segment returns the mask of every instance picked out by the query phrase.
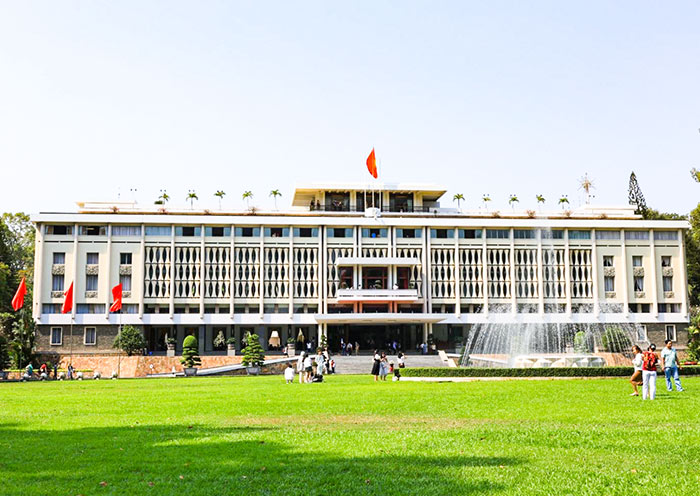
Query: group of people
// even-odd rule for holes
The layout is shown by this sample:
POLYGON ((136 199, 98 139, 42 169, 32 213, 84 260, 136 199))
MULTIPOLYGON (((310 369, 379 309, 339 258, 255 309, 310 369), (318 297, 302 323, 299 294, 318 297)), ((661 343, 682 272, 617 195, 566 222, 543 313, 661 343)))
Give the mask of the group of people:
MULTIPOLYGON (((296 367, 296 371, 299 375, 299 383, 304 383, 323 382, 324 374, 335 374, 335 361, 330 354, 327 349, 323 350, 318 348, 314 357, 309 353, 303 351, 299 356, 296 367)), ((295 371, 291 363, 288 363, 284 373, 286 384, 294 383, 295 371)))
POLYGON ((381 380, 385 381, 387 376, 391 374, 393 382, 401 379, 400 369, 405 367, 405 355, 400 350, 397 355, 397 366, 395 367, 393 362, 390 362, 385 352, 379 352, 379 350, 374 350, 373 363, 371 373, 374 377, 375 382, 381 380))
MULTIPOLYGON (((638 387, 642 385, 642 400, 648 399, 654 400, 656 395, 656 388, 657 370, 659 363, 659 357, 656 353, 656 346, 651 343, 645 352, 640 347, 635 345, 633 349, 634 356, 633 360, 634 372, 630 380, 633 388, 632 396, 639 396, 638 387)), ((670 393, 673 389, 674 382, 677 393, 683 391, 679 375, 680 365, 677 352, 671 340, 666 340, 665 345, 660 355, 660 364, 665 376, 667 389, 670 393)))
MULTIPOLYGON (((51 378, 55 380, 60 379, 67 378, 71 380, 75 378, 75 371, 72 364, 68 364, 67 373, 61 372, 59 376, 58 367, 58 363, 53 363, 51 370, 45 362, 40 365, 37 375, 39 380, 47 380, 51 378), (50 376, 52 372, 53 377, 50 376)), ((26 366, 24 374, 22 376, 22 380, 24 381, 33 380, 35 373, 33 365, 31 363, 26 366)))
POLYGON ((359 343, 355 340, 354 346, 352 342, 345 343, 341 337, 340 344, 340 350, 342 356, 346 356, 357 355, 359 351, 360 347, 359 343))

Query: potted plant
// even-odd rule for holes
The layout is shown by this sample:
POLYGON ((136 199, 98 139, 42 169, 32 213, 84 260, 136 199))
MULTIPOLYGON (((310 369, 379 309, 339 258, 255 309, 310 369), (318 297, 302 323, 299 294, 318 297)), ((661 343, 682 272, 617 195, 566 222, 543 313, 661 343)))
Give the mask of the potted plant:
POLYGON ((167 356, 170 357, 174 357, 175 355, 175 348, 176 342, 175 338, 169 337, 166 340, 167 352, 167 356))
POLYGON ((194 336, 190 335, 184 338, 181 362, 184 366, 184 370, 185 376, 192 376, 196 375, 197 371, 196 365, 200 365, 201 361, 198 352, 198 341, 194 336))
POLYGON ((295 341, 292 337, 287 340, 287 357, 291 357, 295 356, 295 341))
POLYGON ((265 355, 261 345, 260 344, 258 335, 253 333, 248 333, 245 338, 246 346, 242 351, 243 355, 242 364, 246 366, 246 370, 249 375, 257 375, 260 373, 260 369, 264 362, 265 355))
POLYGON ((226 340, 227 348, 227 356, 235 356, 236 350, 236 339, 233 337, 231 337, 226 340))

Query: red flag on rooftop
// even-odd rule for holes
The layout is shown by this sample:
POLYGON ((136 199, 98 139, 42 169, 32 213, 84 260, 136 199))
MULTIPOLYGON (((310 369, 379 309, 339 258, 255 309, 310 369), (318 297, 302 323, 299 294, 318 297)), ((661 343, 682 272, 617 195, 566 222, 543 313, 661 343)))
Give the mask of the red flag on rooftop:
POLYGON ((68 289, 64 294, 65 295, 65 299, 61 309, 62 314, 70 313, 73 308, 73 282, 72 282, 68 289))
POLYGON ((121 283, 112 288, 112 293, 114 301, 110 308, 110 312, 116 312, 122 309, 122 285, 121 283))
POLYGON ((17 290, 12 300, 12 307, 14 311, 17 311, 23 307, 24 303, 24 299, 27 291, 25 278, 23 277, 17 290))
POLYGON ((376 163, 375 151, 374 148, 373 148, 366 161, 367 167, 371 175, 376 179, 378 176, 377 168, 376 163))

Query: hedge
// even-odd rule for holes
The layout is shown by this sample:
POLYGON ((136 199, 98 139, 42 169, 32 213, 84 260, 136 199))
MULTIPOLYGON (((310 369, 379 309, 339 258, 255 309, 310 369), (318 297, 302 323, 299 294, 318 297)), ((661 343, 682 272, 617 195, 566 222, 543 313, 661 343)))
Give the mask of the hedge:
MULTIPOLYGON (((406 368, 401 370, 401 374, 406 377, 616 377, 631 376, 633 372, 633 367, 622 366, 610 367, 581 367, 541 368, 451 368, 446 367, 436 368, 406 368)), ((700 366, 683 366, 680 373, 684 376, 693 375, 700 375, 700 366)))

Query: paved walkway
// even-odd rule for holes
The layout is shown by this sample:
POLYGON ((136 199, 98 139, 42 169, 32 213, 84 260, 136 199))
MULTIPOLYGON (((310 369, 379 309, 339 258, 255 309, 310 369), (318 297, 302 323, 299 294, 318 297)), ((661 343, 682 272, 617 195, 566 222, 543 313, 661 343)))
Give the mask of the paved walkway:
MULTIPOLYGON (((336 362, 336 373, 341 374, 365 374, 369 375, 372 368, 373 360, 372 355, 346 356, 337 354, 332 356, 336 362)), ((438 355, 407 355, 405 358, 405 363, 407 367, 444 367, 445 365, 440 359, 438 355)), ((399 362, 395 355, 388 356, 389 362, 393 362, 396 366, 399 362)))

